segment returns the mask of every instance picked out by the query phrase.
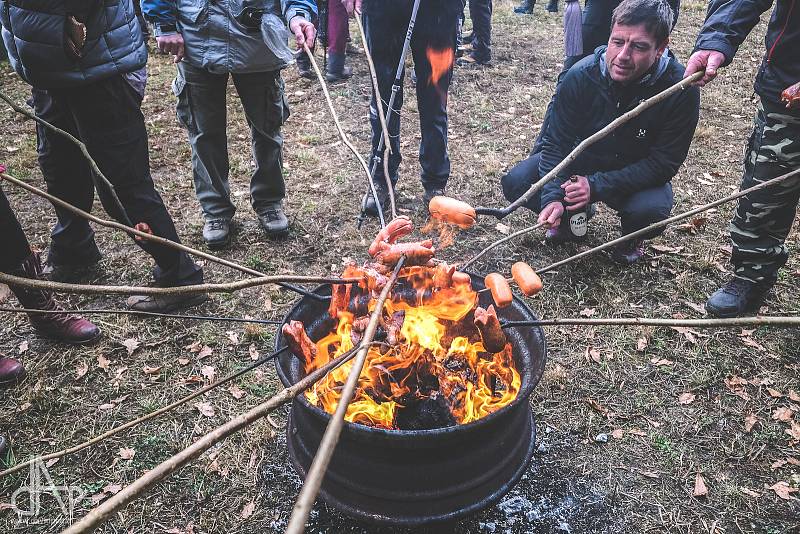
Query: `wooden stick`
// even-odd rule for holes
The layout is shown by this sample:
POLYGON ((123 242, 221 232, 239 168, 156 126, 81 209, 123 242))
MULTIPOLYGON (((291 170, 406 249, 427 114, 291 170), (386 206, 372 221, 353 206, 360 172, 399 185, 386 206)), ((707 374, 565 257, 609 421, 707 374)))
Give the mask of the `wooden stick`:
MULTIPOLYGON (((52 203, 99 225, 123 231, 133 236, 159 244, 163 246, 182 251, 257 277, 268 277, 266 274, 239 264, 170 240, 162 237, 146 233, 113 221, 102 219, 78 208, 36 187, 26 183, 6 173, 0 172, 0 180, 5 180, 31 193, 46 199, 52 203)), ((319 300, 324 298, 282 282, 277 282, 280 286, 319 300)))
POLYGON ((492 243, 461 265, 458 269, 462 270, 467 268, 492 249, 506 242, 519 236, 530 232, 543 226, 543 223, 537 223, 534 225, 523 229, 502 238, 492 243))
POLYGON ((376 71, 369 47, 366 38, 365 33, 359 12, 355 12, 354 18, 356 21, 367 61, 371 79, 379 119, 385 141, 383 155, 383 161, 384 177, 389 195, 391 213, 393 219, 397 217, 396 204, 394 192, 394 188, 389 175, 388 162, 388 155, 391 151, 390 144, 390 139, 385 114, 383 110, 383 100, 381 99, 379 86, 376 71))
POLYGON ((352 350, 309 374, 293 385, 282 390, 268 400, 211 431, 180 452, 167 459, 116 494, 92 510, 80 520, 65 530, 61 534, 74 534, 92 532, 127 504, 139 497, 149 488, 192 460, 198 457, 215 444, 256 421, 266 416, 280 406, 289 402, 299 394, 322 378, 330 371, 350 359, 356 351, 352 350))
POLYGON ((331 417, 311 465, 307 473, 303 486, 294 506, 285 534, 302 534, 309 515, 317 496, 331 458, 340 436, 344 423, 345 413, 354 395, 369 349, 369 345, 372 341, 376 332, 383 310, 384 304, 397 279, 400 270, 405 261, 405 256, 402 256, 381 292, 377 300, 354 361, 346 382, 342 390, 335 412, 331 417))
POLYGON ((562 266, 566 264, 594 253, 608 248, 620 243, 646 234, 654 230, 698 214, 751 193, 777 184, 795 176, 800 175, 800 168, 793 171, 738 192, 672 217, 652 224, 642 229, 622 236, 618 238, 537 270, 539 274, 544 273, 562 266))
POLYGON ((800 327, 800 317, 782 316, 754 316, 750 317, 697 319, 674 319, 638 318, 559 318, 530 321, 510 321, 502 324, 502 328, 508 328, 534 326, 552 326, 569 325, 592 326, 604 325, 635 326, 676 327, 721 328, 736 326, 764 326, 787 327, 800 327))
POLYGON ((604 138, 619 127, 639 115, 644 111, 687 87, 702 77, 704 73, 698 72, 680 81, 661 92, 643 101, 633 109, 625 113, 594 134, 580 142, 563 160, 544 176, 530 187, 526 193, 506 207, 501 209, 496 208, 478 207, 475 212, 480 215, 492 215, 501 219, 513 212, 531 199, 534 195, 572 163, 587 148, 596 142, 604 138))
POLYGON ((263 357, 234 373, 170 404, 143 416, 111 429, 101 434, 74 446, 49 454, 37 457, 0 472, 0 478, 13 474, 37 462, 45 462, 57 458, 61 458, 97 444, 123 431, 164 414, 235 379, 273 359, 286 351, 289 347, 284 347, 269 355, 263 357))
MULTIPOLYGON (((352 144, 347 137, 341 125, 337 114, 334 107, 324 78, 317 64, 316 59, 306 43, 303 43, 304 50, 308 57, 320 83, 330 112, 339 135, 345 145, 354 155, 357 159, 365 173, 371 191, 377 204, 380 205, 379 199, 373 183, 371 179, 369 167, 364 159, 358 151, 352 144)), ((382 211, 378 209, 379 217, 382 228, 386 226, 382 211)))
POLYGON ((0 99, 4 100, 13 110, 31 119, 49 129, 65 137, 77 146, 90 166, 95 176, 102 180, 115 203, 122 219, 127 225, 132 227, 133 225, 129 218, 125 209, 117 195, 114 187, 102 172, 93 158, 91 157, 85 144, 68 132, 40 118, 30 111, 17 105, 4 93, 0 90, 0 99))
POLYGON ((284 282, 292 282, 330 284, 345 284, 358 283, 360 279, 351 278, 343 279, 321 277, 290 275, 266 276, 227 283, 214 283, 169 287, 146 287, 75 284, 33 279, 11 275, 0 272, 0 282, 10 286, 18 286, 64 293, 83 294, 112 294, 135 295, 183 295, 201 293, 229 293, 247 288, 269 284, 276 284, 284 282))
POLYGON ((23 308, 16 308, 0 306, 0 312, 15 313, 60 314, 78 314, 82 315, 103 314, 130 315, 134 316, 206 321, 248 323, 270 325, 282 324, 283 320, 270 320, 223 316, 210 316, 164 313, 125 309, 98 309, 94 308, 78 309, 60 309, 50 310, 23 308))

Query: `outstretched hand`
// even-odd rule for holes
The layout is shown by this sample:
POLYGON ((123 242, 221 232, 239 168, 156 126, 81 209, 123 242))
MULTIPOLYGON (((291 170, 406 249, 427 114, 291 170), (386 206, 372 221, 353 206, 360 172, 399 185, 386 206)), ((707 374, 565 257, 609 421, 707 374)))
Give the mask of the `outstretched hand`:
POLYGON ((697 72, 705 72, 703 78, 693 84, 701 87, 710 82, 717 76, 717 72, 720 66, 724 63, 726 59, 725 55, 720 52, 712 50, 697 50, 692 54, 687 63, 684 76, 686 78, 697 72))
POLYGON ((301 16, 295 16, 290 20, 289 28, 295 37, 298 49, 302 50, 304 45, 307 45, 309 49, 313 48, 316 35, 316 29, 312 23, 301 16))
POLYGON ((174 63, 179 63, 183 59, 185 54, 184 39, 180 33, 175 33, 171 34, 156 37, 157 46, 159 51, 166 54, 170 54, 174 56, 174 63))

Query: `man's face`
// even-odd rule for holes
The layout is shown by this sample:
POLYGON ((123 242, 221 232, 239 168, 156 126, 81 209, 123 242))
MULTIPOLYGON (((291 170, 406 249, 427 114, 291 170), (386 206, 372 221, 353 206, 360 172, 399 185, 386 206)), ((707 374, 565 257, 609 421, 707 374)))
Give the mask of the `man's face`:
POLYGON ((657 43, 655 38, 647 30, 644 24, 629 26, 615 24, 612 28, 606 53, 606 65, 611 78, 616 82, 623 84, 628 84, 639 80, 662 54, 667 46, 667 42, 657 43))

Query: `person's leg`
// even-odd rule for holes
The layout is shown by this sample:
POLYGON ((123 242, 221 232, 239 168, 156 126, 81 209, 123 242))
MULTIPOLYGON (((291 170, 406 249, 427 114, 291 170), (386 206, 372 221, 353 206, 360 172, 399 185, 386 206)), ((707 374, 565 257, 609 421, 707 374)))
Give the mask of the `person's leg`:
POLYGON ((472 62, 483 64, 488 63, 491 59, 491 19, 493 6, 491 0, 469 0, 470 15, 473 26, 473 38, 471 42, 472 50, 468 55, 466 60, 461 63, 472 62))
POLYGON ((439 2, 425 4, 421 6, 411 45, 415 68, 418 80, 416 88, 421 134, 419 156, 422 184, 426 192, 426 202, 431 193, 437 193, 445 188, 450 174, 450 162, 447 146, 447 130, 448 126, 447 105, 449 87, 452 79, 452 60, 454 56, 458 15, 460 0, 443 0, 439 2), (436 72, 434 72, 432 61, 436 62, 436 72))
POLYGON ((532 14, 535 6, 535 0, 521 0, 519 5, 514 8, 514 13, 521 14, 532 14))
POLYGON ((16 269, 31 252, 30 246, 25 234, 17 218, 12 209, 2 188, 0 186, 0 248, 4 251, 0 258, 0 272, 8 273, 16 269))
POLYGON ((226 90, 228 75, 213 74, 203 69, 196 68, 183 61, 178 66, 178 72, 172 87, 178 99, 176 113, 179 121, 187 131, 192 153, 192 165, 193 177, 196 194, 206 221, 218 219, 231 220, 235 213, 235 207, 230 198, 229 175, 229 163, 226 128, 226 90))
MULTIPOLYGON (((539 166, 541 156, 537 153, 520 162, 510 169, 501 179, 501 184, 504 196, 510 202, 514 202, 527 192, 533 184, 540 179, 539 166)), ((537 214, 541 211, 541 190, 530 200, 523 205, 537 214)))
POLYGON ((285 232, 288 227, 288 222, 282 208, 282 202, 285 197, 285 184, 283 176, 282 155, 283 138, 281 127, 289 115, 289 109, 284 97, 284 84, 279 71, 243 74, 234 74, 233 79, 250 127, 252 138, 252 147, 256 168, 252 176, 250 186, 252 207, 262 220, 262 224, 268 233, 276 233, 285 232), (278 212, 280 221, 270 221, 267 216, 270 211, 278 212), (263 217, 267 217, 266 225, 263 217))
MULTIPOLYGON (((674 205, 674 201, 672 185, 668 182, 662 186, 639 191, 633 194, 615 201, 608 202, 609 206, 617 212, 620 218, 620 227, 622 235, 626 235, 668 218, 674 205)), ((663 233, 664 228, 660 228, 650 232, 638 239, 651 239, 663 233)))
MULTIPOLYGON (((67 138, 37 123, 36 127, 38 160, 49 193, 87 212, 91 211, 94 197, 94 188, 91 169, 79 148, 67 138)), ((60 207, 54 206, 58 221, 52 230, 48 261, 51 265, 68 267, 90 265, 100 260, 100 254, 94 239, 94 233, 86 219, 60 207)), ((31 102, 38 117, 78 137, 78 130, 70 110, 64 99, 56 93, 33 88, 31 102)))
POLYGON ((349 27, 347 12, 342 1, 332 1, 328 3, 328 55, 327 76, 330 82, 349 77, 352 71, 345 67, 346 52, 349 27))
MULTIPOLYGON (((141 97, 126 81, 121 75, 64 92, 73 115, 81 138, 100 169, 112 184, 131 221, 135 224, 142 222, 147 224, 155 235, 179 242, 175 226, 160 196, 156 190, 150 174, 147 133, 140 108, 141 97)), ((186 254, 171 248, 145 241, 135 241, 155 259, 157 265, 154 271, 156 282, 161 286, 187 285, 201 282, 203 278, 202 271, 186 254)), ((109 213, 114 213, 114 205, 104 191, 98 191, 101 200, 109 213)))

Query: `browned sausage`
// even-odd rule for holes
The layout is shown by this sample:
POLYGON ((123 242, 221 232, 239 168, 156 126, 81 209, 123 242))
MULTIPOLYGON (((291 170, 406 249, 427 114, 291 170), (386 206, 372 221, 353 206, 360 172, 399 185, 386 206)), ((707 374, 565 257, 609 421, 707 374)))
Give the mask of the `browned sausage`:
POLYGON ((317 347, 308 336, 301 321, 292 320, 287 324, 283 324, 282 331, 290 350, 294 355, 302 360, 306 364, 314 363, 317 353, 317 347))
POLYGON ((433 278, 434 287, 441 289, 452 287, 453 283, 453 275, 455 271, 455 266, 450 266, 446 263, 441 263, 436 265, 433 278))
POLYGON ((393 266, 399 261, 401 256, 406 255, 405 266, 420 265, 425 265, 433 256, 435 252, 431 239, 420 242, 414 242, 389 244, 385 244, 376 256, 376 262, 389 266, 393 266))
POLYGON ((494 306, 490 305, 487 310, 477 306, 474 315, 474 323, 480 333, 483 346, 487 352, 494 353, 500 352, 505 348, 507 341, 505 334, 502 329, 496 314, 494 306))
POLYGON ((543 284, 537 273, 525 262, 516 262, 512 267, 511 272, 513 279, 526 296, 531 296, 536 294, 543 288, 543 284))
POLYGON ((472 280, 470 275, 466 273, 459 271, 455 271, 452 276, 452 281, 454 286, 459 285, 471 285, 472 280))
POLYGON ((331 284, 332 292, 331 299, 328 310, 330 317, 335 319, 338 317, 339 311, 346 310, 349 305, 351 289, 351 284, 331 284))
POLYGON ((477 215, 474 209, 468 204, 464 202, 450 197, 440 196, 434 196, 429 203, 429 211, 431 216, 435 219, 456 225, 463 229, 469 228, 475 224, 477 215))
POLYGON ((490 289, 493 299, 498 308, 503 308, 511 304, 513 296, 510 286, 504 276, 498 273, 491 273, 485 277, 485 286, 490 289))
POLYGON ((410 219, 405 216, 399 216, 388 223, 385 228, 381 229, 376 236, 369 248, 368 253, 374 257, 380 250, 380 243, 387 242, 391 244, 395 243, 399 238, 409 234, 413 231, 413 225, 410 219))

